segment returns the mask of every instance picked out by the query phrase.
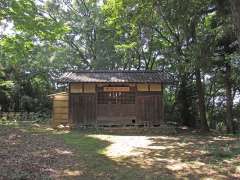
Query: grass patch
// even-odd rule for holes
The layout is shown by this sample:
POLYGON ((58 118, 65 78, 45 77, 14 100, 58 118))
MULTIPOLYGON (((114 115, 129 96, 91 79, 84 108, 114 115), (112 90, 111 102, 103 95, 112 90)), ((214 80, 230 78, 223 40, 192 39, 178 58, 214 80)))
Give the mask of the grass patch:
POLYGON ((82 164, 87 168, 87 171, 91 178, 96 179, 103 179, 100 177, 104 176, 106 180, 107 179, 127 179, 125 180, 131 179, 135 179, 140 176, 138 175, 144 176, 143 173, 139 172, 139 169, 135 169, 134 167, 129 167, 121 165, 114 161, 113 161, 104 155, 105 150, 111 143, 107 141, 105 141, 95 138, 88 136, 90 134, 80 133, 77 131, 67 133, 63 134, 56 135, 59 137, 63 138, 64 142, 68 145, 77 150, 77 157, 82 164))
POLYGON ((106 146, 108 146, 110 143, 106 141, 101 141, 98 139, 97 139, 90 137, 89 138, 87 134, 82 134, 78 132, 73 131, 65 134, 61 134, 60 136, 64 139, 65 143, 79 150, 80 152, 85 153, 99 153, 99 154, 103 152, 106 146))
POLYGON ((220 160, 229 159, 234 157, 240 154, 240 142, 238 141, 235 142, 231 144, 225 144, 221 146, 214 144, 209 145, 207 148, 206 148, 209 153, 209 155, 214 156, 214 160, 218 161, 220 160))

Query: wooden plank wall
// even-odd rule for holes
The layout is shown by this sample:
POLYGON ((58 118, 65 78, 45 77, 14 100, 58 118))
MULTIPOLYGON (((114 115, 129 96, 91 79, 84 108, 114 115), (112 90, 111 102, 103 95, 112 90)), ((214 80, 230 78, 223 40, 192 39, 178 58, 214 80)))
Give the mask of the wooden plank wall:
POLYGON ((70 83, 70 88, 69 103, 67 95, 67 99, 63 100, 64 98, 60 96, 55 96, 55 104, 58 106, 63 106, 62 109, 56 107, 54 112, 55 116, 55 122, 61 122, 66 123, 69 121, 77 125, 82 125, 109 124, 140 124, 138 125, 146 124, 151 126, 154 125, 159 125, 163 120, 163 88, 161 84, 142 83, 140 84, 121 84, 130 87, 130 91, 136 92, 135 104, 97 104, 96 100, 97 98, 97 94, 99 91, 103 91, 103 87, 109 87, 120 86, 118 85, 104 83, 106 84, 82 83, 70 83))
POLYGON ((163 107, 162 102, 163 102, 161 94, 157 93, 141 92, 142 93, 138 93, 136 99, 136 105, 137 123, 139 124, 143 124, 151 126, 154 125, 160 125, 163 120, 163 107))
POLYGON ((56 127, 61 124, 65 125, 70 123, 68 118, 69 112, 69 97, 68 93, 60 93, 62 94, 58 94, 54 95, 53 100, 53 111, 52 126, 54 127, 56 127))
POLYGON ((122 125, 127 124, 132 124, 132 120, 136 120, 136 115, 135 104, 98 104, 97 107, 97 122, 99 125, 104 124, 122 125))
POLYGON ((70 97, 70 118, 73 123, 79 125, 92 125, 96 124, 96 97, 95 93, 81 93, 77 94, 71 94, 70 97))

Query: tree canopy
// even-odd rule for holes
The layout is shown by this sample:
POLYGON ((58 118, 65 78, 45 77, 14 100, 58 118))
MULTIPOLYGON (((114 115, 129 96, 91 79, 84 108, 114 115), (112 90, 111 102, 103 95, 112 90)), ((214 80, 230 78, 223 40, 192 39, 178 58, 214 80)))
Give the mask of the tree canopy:
POLYGON ((240 110, 239 97, 240 91, 239 82, 240 62, 239 45, 240 41, 239 20, 240 4, 238 0, 154 0, 150 1, 126 0, 11 0, 0 2, 0 49, 1 53, 0 62, 0 106, 3 111, 49 111, 50 103, 47 99, 47 95, 62 88, 53 80, 67 70, 93 69, 122 70, 159 70, 172 75, 178 84, 165 88, 166 120, 171 121, 194 128, 199 128, 203 130, 227 128, 228 132, 235 132, 240 118, 240 110))

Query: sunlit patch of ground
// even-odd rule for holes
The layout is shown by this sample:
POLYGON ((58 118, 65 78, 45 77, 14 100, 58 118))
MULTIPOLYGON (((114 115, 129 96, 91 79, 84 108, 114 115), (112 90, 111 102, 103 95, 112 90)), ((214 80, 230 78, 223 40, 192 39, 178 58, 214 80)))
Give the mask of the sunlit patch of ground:
POLYGON ((240 142, 238 136, 201 135, 192 133, 186 134, 180 134, 169 136, 164 135, 152 136, 145 135, 140 136, 120 135, 108 135, 90 132, 74 131, 57 131, 50 129, 46 126, 42 127, 35 126, 31 128, 27 127, 17 127, 0 126, 0 179, 65 179, 104 180, 133 180, 186 179, 240 179, 240 142))
POLYGON ((143 136, 126 136, 108 135, 89 135, 89 137, 97 138, 101 140, 108 141, 112 144, 107 147, 106 147, 103 153, 107 155, 108 157, 113 158, 118 158, 132 156, 137 156, 142 154, 144 152, 138 151, 137 152, 137 148, 146 147, 151 146, 149 145, 153 143, 154 142, 147 137, 143 136))
POLYGON ((180 135, 175 137, 171 136, 128 136, 106 135, 88 135, 91 137, 97 138, 102 140, 111 142, 111 145, 108 146, 103 153, 112 160, 129 165, 133 164, 154 173, 158 175, 162 173, 161 169, 166 169, 174 173, 177 179, 185 177, 192 178, 205 178, 209 177, 215 179, 240 179, 240 145, 236 137, 220 136, 200 136, 189 134, 187 135, 180 135))

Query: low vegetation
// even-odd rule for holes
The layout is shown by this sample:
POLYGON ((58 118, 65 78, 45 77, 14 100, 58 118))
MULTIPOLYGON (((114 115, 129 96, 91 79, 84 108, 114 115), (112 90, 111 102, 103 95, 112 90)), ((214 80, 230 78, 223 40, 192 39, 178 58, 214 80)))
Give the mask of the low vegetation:
POLYGON ((30 126, 25 124, 7 123, 0 124, 0 179, 80 179, 126 179, 182 179, 186 178, 191 179, 202 179, 210 177, 213 179, 240 179, 240 140, 238 136, 214 134, 201 135, 198 133, 191 132, 174 135, 137 135, 109 134, 103 132, 91 131, 57 131, 52 129, 45 125, 34 124, 30 126))

